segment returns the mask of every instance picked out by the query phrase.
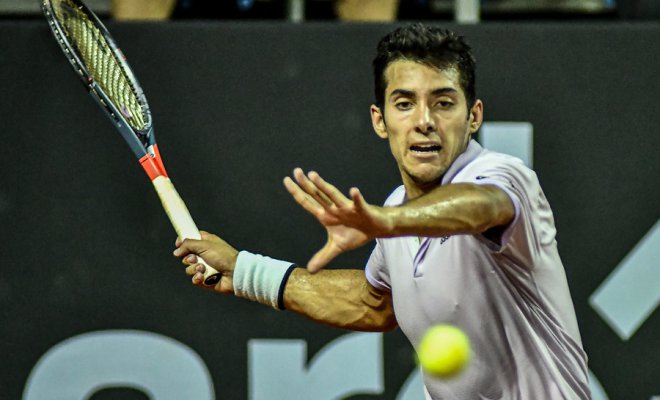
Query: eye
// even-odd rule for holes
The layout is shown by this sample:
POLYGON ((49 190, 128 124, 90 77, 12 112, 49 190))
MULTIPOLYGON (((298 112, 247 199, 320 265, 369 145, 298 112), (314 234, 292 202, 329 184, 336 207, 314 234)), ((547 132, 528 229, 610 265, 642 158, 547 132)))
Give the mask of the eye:
POLYGON ((396 103, 395 102, 395 107, 399 110, 404 111, 409 110, 413 107, 413 103, 409 101, 405 100, 403 100, 396 103))
POLYGON ((448 100, 440 100, 435 104, 439 107, 443 109, 447 109, 452 107, 454 104, 452 101, 448 100))

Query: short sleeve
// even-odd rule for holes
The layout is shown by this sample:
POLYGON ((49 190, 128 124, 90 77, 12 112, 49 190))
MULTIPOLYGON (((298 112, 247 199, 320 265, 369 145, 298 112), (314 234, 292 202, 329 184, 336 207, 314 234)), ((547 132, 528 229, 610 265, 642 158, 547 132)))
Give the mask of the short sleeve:
POLYGON ((540 253, 540 247, 545 245, 544 241, 550 240, 554 241, 555 233, 554 222, 551 211, 539 184, 536 174, 519 160, 506 155, 495 153, 490 153, 461 172, 453 182, 468 182, 481 185, 494 185, 504 191, 512 201, 515 211, 514 219, 501 234, 499 243, 494 242, 481 235, 480 240, 487 244, 492 251, 505 254, 515 258, 523 265, 532 266, 540 253))
POLYGON ((388 274, 383 254, 383 250, 379 240, 377 240, 376 244, 367 262, 365 269, 366 278, 372 286, 378 289, 386 291, 391 291, 391 287, 389 274, 388 274))
MULTIPOLYGON (((367 262, 365 269, 365 274, 368 281, 375 288, 386 291, 391 291, 391 282, 384 254, 384 248, 382 243, 382 239, 377 239, 375 248, 373 250, 367 262)), ((396 206, 403 203, 405 195, 405 187, 401 184, 390 194, 384 203, 385 206, 396 206)))

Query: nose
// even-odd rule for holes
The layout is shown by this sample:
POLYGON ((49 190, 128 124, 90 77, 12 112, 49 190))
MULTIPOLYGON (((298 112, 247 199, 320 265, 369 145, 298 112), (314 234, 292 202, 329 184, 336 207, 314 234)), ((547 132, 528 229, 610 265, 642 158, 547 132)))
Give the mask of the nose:
POLYGON ((418 107, 418 111, 416 129, 419 133, 426 134, 431 133, 435 131, 435 122, 431 113, 431 109, 427 106, 423 105, 418 107))

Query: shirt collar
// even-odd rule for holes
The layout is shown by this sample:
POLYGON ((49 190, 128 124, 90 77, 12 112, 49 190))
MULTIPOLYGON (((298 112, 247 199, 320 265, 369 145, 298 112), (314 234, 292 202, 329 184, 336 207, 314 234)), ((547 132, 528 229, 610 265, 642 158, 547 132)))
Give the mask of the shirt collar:
POLYGON ((457 157, 455 161, 451 165, 448 169, 443 176, 441 180, 441 186, 450 183, 457 174, 466 166, 479 156, 480 153, 484 150, 480 144, 473 139, 471 139, 467 146, 465 151, 457 157))

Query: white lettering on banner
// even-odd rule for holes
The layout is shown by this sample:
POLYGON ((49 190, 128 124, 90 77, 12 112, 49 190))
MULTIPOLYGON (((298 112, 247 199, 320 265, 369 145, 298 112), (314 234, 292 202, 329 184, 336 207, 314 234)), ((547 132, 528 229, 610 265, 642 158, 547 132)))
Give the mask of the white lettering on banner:
POLYGON ((628 340, 651 315, 660 303, 660 219, 655 224, 606 279, 592 295, 590 299, 590 304, 620 337, 624 341, 628 340))
POLYGON ((425 398, 422 375, 420 368, 416 368, 409 376, 402 387, 395 400, 420 400, 425 398))
MULTIPOLYGON (((424 399, 423 383, 421 371, 418 367, 410 375, 402 387, 396 399, 397 400, 417 400, 424 399)), ((595 375, 589 370, 589 384, 592 400, 610 400, 595 375)))
POLYGON ((140 331, 111 330, 94 332, 72 337, 56 345, 43 355, 29 375, 23 394, 23 400, 87 400, 95 393, 106 388, 130 388, 138 390, 149 396, 153 400, 179 400, 183 399, 214 400, 214 391, 211 377, 205 364, 196 352, 183 344, 163 335, 140 331))
POLYGON ((481 127, 479 133, 479 142, 486 148, 490 150, 511 155, 522 160, 527 167, 532 168, 533 164, 533 127, 531 123, 527 122, 485 122, 481 127))
POLYGON ((314 356, 306 367, 307 343, 303 340, 288 340, 254 339, 248 342, 248 380, 250 400, 331 399, 340 399, 357 394, 381 394, 384 389, 382 342, 382 333, 352 333, 340 337, 327 345, 314 356))
POLYGON ((596 376, 589 370, 588 374, 589 384, 591 395, 591 400, 609 400, 609 398, 604 390, 596 376))
MULTIPOLYGON (((153 400, 178 400, 183 399, 214 400, 214 390, 211 377, 202 359, 187 346, 170 338, 149 332, 116 330, 95 332, 73 337, 54 346, 40 359, 28 378, 22 400, 86 400, 100 390, 111 388, 133 388, 143 393, 153 400)), ((383 369, 382 333, 352 333, 340 337, 327 345, 306 365, 306 340, 252 339, 248 345, 249 400, 274 400, 300 398, 313 398, 319 400, 341 399, 356 394, 382 394, 384 390, 383 369)), ((397 400, 418 400, 424 397, 421 371, 415 368, 398 393, 397 400)), ((593 400, 609 400, 595 376, 589 372, 593 400)))

